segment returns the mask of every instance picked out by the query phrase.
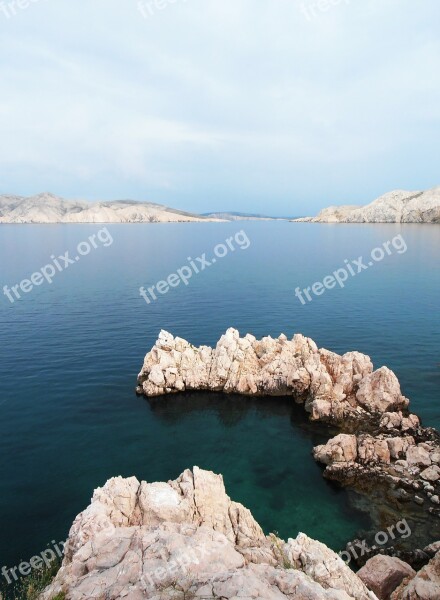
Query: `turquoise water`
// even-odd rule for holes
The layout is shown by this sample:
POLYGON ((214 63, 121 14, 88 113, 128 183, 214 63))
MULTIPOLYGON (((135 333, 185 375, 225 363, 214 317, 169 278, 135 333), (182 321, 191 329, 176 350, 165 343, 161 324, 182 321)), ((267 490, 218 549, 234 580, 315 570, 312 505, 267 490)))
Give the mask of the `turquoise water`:
MULTIPOLYGON (((267 532, 277 531, 284 537, 296 535, 299 529, 339 550, 369 523, 368 516, 354 510, 348 494, 325 481, 310 454, 313 445, 326 439, 326 429, 309 426, 302 412, 285 399, 247 399, 208 394, 163 398, 150 402, 135 395, 136 376, 161 327, 198 344, 213 344, 229 325, 257 336, 302 333, 313 338, 319 345, 338 352, 357 350, 370 354, 377 367, 386 364, 396 372, 414 409, 427 424, 439 427, 440 351, 439 299, 440 295, 440 228, 435 226, 399 225, 319 225, 276 222, 244 222, 228 224, 157 224, 108 227, 114 244, 97 248, 54 278, 52 285, 43 284, 12 304, 2 294, 0 300, 0 565, 13 565, 42 551, 53 540, 64 539, 75 515, 87 505, 94 489, 113 475, 134 476, 151 481, 175 478, 183 469, 196 465, 223 473, 229 494, 249 507, 267 532), (294 295, 295 287, 308 287, 344 265, 344 259, 357 259, 401 232, 409 250, 392 255, 347 281, 345 289, 332 289, 303 306, 294 295), (247 250, 238 249, 150 305, 139 296, 139 286, 151 286, 196 256, 212 254, 212 248, 243 228, 251 243, 247 250)), ((65 251, 71 251, 103 226, 0 226, 0 285, 15 285, 65 251)))

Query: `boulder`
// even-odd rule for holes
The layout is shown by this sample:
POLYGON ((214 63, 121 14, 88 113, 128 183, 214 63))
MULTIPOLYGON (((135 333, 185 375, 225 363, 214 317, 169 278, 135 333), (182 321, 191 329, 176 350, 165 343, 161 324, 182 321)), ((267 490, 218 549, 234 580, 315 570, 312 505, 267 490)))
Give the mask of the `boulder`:
POLYGON ((321 463, 328 465, 336 463, 350 463, 355 461, 357 457, 357 441, 355 435, 341 434, 332 439, 324 445, 318 446, 314 448, 314 458, 321 463))
POLYGON ((433 482, 437 482, 440 478, 440 468, 436 465, 432 465, 434 466, 429 467, 421 472, 420 475, 421 478, 427 481, 433 482))
POLYGON ((391 596, 391 600, 439 600, 440 596, 440 551, 432 558, 428 565, 424 567, 408 582, 402 583, 391 596))
POLYGON ((364 464, 377 463, 383 463, 390 464, 390 450, 386 439, 378 438, 368 435, 362 435, 358 437, 358 450, 359 462, 364 464))
POLYGON ((375 593, 380 600, 389 600, 391 594, 402 582, 406 578, 415 576, 416 572, 408 564, 397 558, 384 555, 376 555, 368 560, 366 564, 358 571, 357 576, 364 582, 367 587, 375 593))
POLYGON ((398 379, 392 371, 386 367, 382 368, 364 377, 359 384, 358 390, 356 394, 356 398, 359 404, 369 412, 376 412, 383 413, 391 410, 396 411, 406 408, 409 402, 406 398, 402 396, 398 379))
POLYGON ((431 466, 431 461, 430 456, 428 451, 418 444, 417 446, 410 446, 406 453, 406 460, 410 466, 431 466))

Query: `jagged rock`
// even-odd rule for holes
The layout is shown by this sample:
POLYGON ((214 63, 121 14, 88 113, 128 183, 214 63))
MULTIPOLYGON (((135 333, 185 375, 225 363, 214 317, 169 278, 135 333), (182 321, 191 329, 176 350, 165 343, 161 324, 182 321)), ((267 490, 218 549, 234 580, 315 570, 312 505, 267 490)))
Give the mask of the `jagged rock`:
POLYGON ((54 581, 40 596, 40 600, 49 600, 58 593, 64 592, 69 600, 105 599, 110 600, 130 599, 173 600, 180 598, 260 598, 266 600, 296 599, 311 600, 373 600, 377 598, 332 550, 302 534, 286 543, 273 535, 266 537, 248 509, 228 498, 221 476, 194 467, 193 471, 186 470, 177 480, 166 483, 141 483, 135 478, 123 479, 119 477, 109 480, 104 487, 96 490, 90 506, 75 519, 69 534, 62 566, 54 581))
POLYGON ((367 561, 367 563, 358 571, 357 575, 369 589, 374 591, 379 600, 388 600, 391 594, 402 582, 406 578, 412 578, 417 574, 408 564, 397 558, 384 555, 376 555, 367 561))
POLYGON ((285 555, 294 568, 299 570, 305 573, 325 589, 343 589, 351 596, 360 600, 375 597, 371 594, 366 592, 366 587, 359 580, 350 569, 347 569, 343 560, 323 544, 309 538, 305 535, 300 533, 295 540, 289 539, 284 548, 285 555))
MULTIPOLYGON (((138 377, 138 392, 149 397, 190 390, 210 390, 256 396, 291 396, 293 401, 303 405, 312 420, 336 425, 343 432, 327 443, 314 449, 315 459, 326 465, 324 476, 345 485, 350 485, 363 492, 373 489, 377 482, 388 488, 386 494, 394 506, 399 500, 408 503, 415 495, 407 491, 412 487, 418 494, 416 501, 432 519, 440 489, 427 489, 419 473, 434 462, 440 462, 440 442, 438 434, 430 428, 422 428, 418 417, 408 412, 409 400, 402 395, 397 377, 386 366, 374 371, 370 358, 357 352, 349 352, 342 356, 324 349, 319 349, 312 340, 296 333, 290 341, 283 333, 277 338, 265 337, 260 340, 249 334, 242 338, 237 330, 229 328, 214 348, 203 346, 196 348, 185 340, 162 330, 151 351, 146 355, 142 369, 138 377)), ((421 511, 413 509, 420 516, 421 511)))
MULTIPOLYGON (((406 456, 407 451, 410 446, 414 446, 415 444, 414 438, 410 436, 406 436, 404 437, 395 437, 386 439, 390 453, 390 457, 394 459, 398 459, 401 457, 406 456)), ((400 466, 409 466, 406 460, 406 464, 400 466)))
POLYGON ((215 349, 204 346, 197 348, 181 338, 174 338, 169 332, 161 331, 157 342, 145 358, 143 367, 138 377, 138 392, 150 397, 188 390, 208 390, 253 395, 292 396, 296 402, 303 403, 313 419, 341 424, 351 419, 357 422, 370 419, 372 413, 381 415, 385 412, 400 411, 398 425, 402 426, 403 421, 402 410, 406 410, 409 401, 401 394, 399 383, 394 373, 385 367, 373 372, 373 366, 369 357, 357 352, 349 352, 341 356, 324 349, 318 349, 315 342, 297 333, 290 341, 283 334, 276 339, 266 337, 260 340, 249 334, 241 338, 237 330, 231 328, 221 337, 215 349))
POLYGON ((440 453, 438 452, 432 452, 434 453, 430 454, 430 458, 432 463, 436 464, 440 463, 440 453))
POLYGON ((440 468, 436 465, 429 467, 423 471, 421 472, 420 477, 425 480, 429 481, 434 482, 438 481, 440 478, 440 468))
POLYGON ((437 552, 434 558, 430 561, 428 565, 422 568, 411 581, 402 584, 392 593, 391 600, 438 600, 440 597, 440 552, 437 552))
POLYGON ((358 452, 359 462, 366 464, 379 462, 384 463, 390 463, 390 450, 386 439, 376 438, 369 435, 360 435, 358 438, 358 452))
POLYGON ((355 461, 357 457, 357 441, 355 435, 340 434, 324 445, 318 446, 314 448, 314 455, 315 459, 324 464, 328 465, 336 463, 351 463, 355 461))
POLYGON ((399 383, 394 373, 385 366, 373 373, 366 375, 359 383, 358 390, 356 394, 356 398, 359 404, 369 412, 378 412, 383 413, 408 407, 409 401, 402 396, 399 383))
POLYGON ((394 429, 398 430, 405 431, 417 430, 420 426, 420 421, 417 416, 413 414, 409 414, 408 417, 404 417, 401 411, 396 412, 386 412, 382 417, 380 423, 380 427, 384 429, 392 430, 394 429))
POLYGON ((431 466, 431 461, 429 453, 426 449, 419 445, 411 447, 407 449, 406 458, 410 466, 431 466))

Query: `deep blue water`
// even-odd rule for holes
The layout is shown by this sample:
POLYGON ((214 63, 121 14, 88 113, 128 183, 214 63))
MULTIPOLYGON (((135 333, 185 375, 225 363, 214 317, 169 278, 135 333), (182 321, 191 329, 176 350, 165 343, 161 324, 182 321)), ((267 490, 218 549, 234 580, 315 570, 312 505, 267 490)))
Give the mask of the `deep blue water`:
MULTIPOLYGON (((369 520, 350 506, 348 493, 327 483, 310 455, 313 445, 326 438, 327 431, 309 427, 303 416, 288 400, 254 400, 205 394, 164 398, 150 402, 135 395, 136 376, 161 327, 198 344, 213 344, 229 325, 257 336, 302 333, 313 338, 319 345, 338 352, 357 350, 370 354, 377 368, 385 363, 397 373, 404 391, 427 425, 440 426, 439 396, 440 382, 440 227, 411 225, 325 225, 278 222, 246 222, 226 224, 165 224, 108 226, 114 244, 96 249, 56 276, 52 284, 39 286, 13 304, 0 294, 0 565, 11 565, 42 551, 51 541, 64 539, 75 515, 87 505, 94 489, 114 475, 133 476, 151 481, 173 479, 185 468, 196 465, 223 473, 229 494, 249 507, 267 532, 278 531, 283 537, 295 536, 300 529, 340 550, 369 520), (356 259, 401 233, 408 247, 407 253, 392 255, 347 281, 345 289, 333 289, 303 306, 294 295, 295 287, 308 287, 344 265, 344 259, 356 259), (213 247, 243 228, 252 244, 245 250, 238 249, 150 305, 139 296, 139 286, 151 286, 185 264, 188 256, 211 255, 213 247)), ((74 256, 77 245, 103 226, 0 226, 0 231, 0 287, 15 285, 67 250, 74 256)))

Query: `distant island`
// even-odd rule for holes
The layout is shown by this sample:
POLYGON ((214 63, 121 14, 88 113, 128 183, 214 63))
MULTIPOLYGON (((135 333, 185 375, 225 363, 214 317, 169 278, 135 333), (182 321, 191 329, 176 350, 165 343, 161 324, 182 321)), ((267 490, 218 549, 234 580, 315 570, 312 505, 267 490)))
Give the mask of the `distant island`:
POLYGON ((8 223, 23 224, 28 223, 43 224, 66 223, 134 223, 185 222, 201 222, 220 221, 218 219, 201 216, 193 213, 177 210, 155 203, 126 200, 102 202, 70 201, 49 193, 43 193, 29 197, 6 195, 0 196, 0 223, 8 223))
POLYGON ((0 224, 112 223, 208 222, 259 221, 271 220, 316 223, 440 223, 440 186, 427 191, 408 191, 398 190, 387 193, 366 206, 351 205, 333 206, 324 209, 315 217, 303 217, 299 218, 270 216, 262 214, 222 211, 199 214, 172 208, 157 203, 128 200, 103 201, 91 202, 83 200, 68 200, 47 192, 28 197, 13 195, 0 195, 0 224))
POLYGON ((50 193, 46 192, 28 197, 13 195, 0 195, 0 223, 21 224, 90 223, 148 223, 171 222, 224 222, 242 220, 292 220, 292 217, 275 217, 257 214, 251 214, 235 212, 223 212, 198 214, 175 209, 155 203, 126 200, 91 202, 80 200, 67 200, 50 193))
POLYGON ((289 221, 295 219, 292 217, 280 217, 270 216, 261 214, 245 213, 232 211, 230 212, 222 212, 202 213, 202 216, 223 220, 230 221, 255 220, 280 220, 289 221))
POLYGON ((296 222, 327 223, 440 223, 440 186, 427 191, 417 191, 413 192, 398 190, 387 193, 366 206, 347 205, 343 206, 331 206, 323 210, 315 217, 305 217, 292 220, 296 222))

